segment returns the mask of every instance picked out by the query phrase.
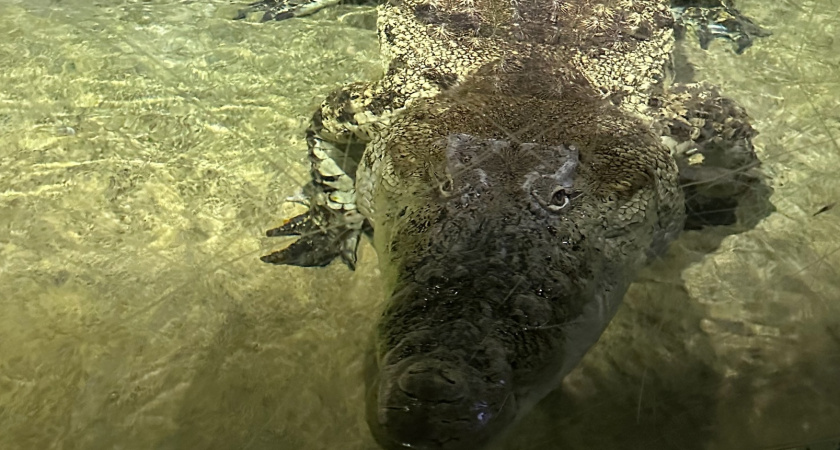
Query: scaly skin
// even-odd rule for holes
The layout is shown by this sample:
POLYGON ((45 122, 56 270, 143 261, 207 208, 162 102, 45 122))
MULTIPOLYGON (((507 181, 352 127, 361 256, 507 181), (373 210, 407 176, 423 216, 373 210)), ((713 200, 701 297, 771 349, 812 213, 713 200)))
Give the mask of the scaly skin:
POLYGON ((500 75, 475 80, 447 95, 419 103, 394 122, 374 148, 379 148, 388 174, 373 193, 375 240, 391 299, 378 327, 377 374, 371 385, 369 424, 385 448, 397 448, 409 442, 413 448, 474 449, 489 441, 562 380, 599 336, 615 312, 627 288, 651 251, 661 248, 682 229, 684 208, 677 170, 666 148, 640 123, 590 91, 573 84, 538 93, 529 91, 516 76, 500 75), (511 135, 493 124, 501 124, 519 132, 511 135), (521 94, 496 93, 499 86, 521 94))
MULTIPOLYGON (((379 82, 350 84, 331 95, 314 116, 308 136, 313 182, 309 190, 310 213, 272 231, 272 235, 303 235, 293 246, 263 258, 270 263, 323 266, 338 256, 353 268, 357 241, 365 222, 371 225, 389 300, 377 328, 375 367, 369 385, 368 422, 383 448, 481 449, 562 381, 599 337, 614 314, 635 274, 650 256, 662 252, 684 227, 686 206, 678 166, 690 167, 690 180, 702 182, 706 167, 688 157, 714 152, 714 169, 729 169, 727 151, 737 152, 737 164, 756 160, 749 141, 753 133, 742 110, 697 86, 681 86, 672 96, 668 78, 674 22, 667 2, 656 0, 520 0, 394 0, 379 7, 378 33, 389 70, 379 82), (349 144, 367 145, 354 180, 331 159, 329 153, 349 144), (681 107, 687 104, 707 106, 713 114, 692 114, 681 107)), ((697 185, 691 195, 703 195, 697 185)))
POLYGON ((476 449, 489 442, 557 385, 602 333, 649 252, 663 248, 682 229, 684 204, 674 160, 638 114, 647 110, 646 98, 663 90, 672 43, 672 21, 664 2, 625 2, 622 14, 612 4, 580 2, 560 4, 556 13, 543 2, 509 4, 475 1, 474 12, 464 16, 462 5, 440 2, 431 9, 416 1, 380 7, 379 32, 384 52, 392 61, 388 75, 359 100, 364 106, 347 105, 346 109, 370 111, 379 104, 386 105, 376 117, 389 116, 389 125, 374 129, 357 175, 357 206, 371 222, 390 301, 377 329, 377 373, 369 387, 369 423, 379 442, 386 448, 476 449), (568 162, 573 167, 560 176, 555 173, 568 162))

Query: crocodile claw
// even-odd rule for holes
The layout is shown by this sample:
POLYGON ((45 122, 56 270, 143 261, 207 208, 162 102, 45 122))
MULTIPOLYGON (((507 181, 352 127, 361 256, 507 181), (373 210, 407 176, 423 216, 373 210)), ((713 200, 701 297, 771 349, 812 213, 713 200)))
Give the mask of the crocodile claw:
POLYGON ((710 43, 715 39, 719 38, 731 41, 735 44, 735 53, 740 54, 750 47, 756 37, 766 37, 772 33, 762 28, 751 19, 742 14, 727 1, 721 1, 717 7, 673 7, 672 9, 679 23, 678 34, 683 34, 686 27, 694 29, 702 49, 708 49, 710 43))
POLYGON ((315 230, 318 228, 310 214, 307 213, 296 216, 291 219, 287 220, 284 224, 279 227, 271 229, 266 231, 266 236, 269 237, 294 236, 300 236, 308 232, 315 230))
POLYGON ((279 265, 293 265, 303 267, 322 267, 331 263, 338 256, 351 270, 355 270, 357 258, 356 253, 362 228, 351 223, 321 227, 318 218, 310 212, 299 215, 287 221, 279 227, 266 231, 266 236, 270 237, 287 236, 301 236, 298 240, 286 248, 261 257, 262 262, 279 265))

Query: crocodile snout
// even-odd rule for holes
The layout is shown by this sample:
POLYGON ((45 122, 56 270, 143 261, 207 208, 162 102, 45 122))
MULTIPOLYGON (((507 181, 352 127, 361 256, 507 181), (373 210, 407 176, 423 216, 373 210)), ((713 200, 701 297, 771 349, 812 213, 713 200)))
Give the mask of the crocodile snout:
POLYGON ((450 362, 431 357, 424 357, 413 361, 404 361, 396 367, 387 368, 381 372, 371 391, 376 397, 370 404, 373 409, 370 413, 369 422, 379 443, 387 449, 459 450, 479 448, 496 434, 495 429, 508 422, 515 402, 505 382, 485 380, 472 368, 462 362, 450 362))
POLYGON ((463 399, 465 388, 464 377, 456 367, 442 362, 421 361, 413 364, 405 369, 399 377, 397 385, 406 396, 420 401, 435 402, 453 402, 463 399))

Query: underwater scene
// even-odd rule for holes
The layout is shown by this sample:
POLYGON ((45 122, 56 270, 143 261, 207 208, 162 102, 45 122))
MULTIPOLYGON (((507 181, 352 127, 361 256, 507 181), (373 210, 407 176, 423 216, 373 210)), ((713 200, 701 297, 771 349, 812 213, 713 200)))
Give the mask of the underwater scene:
MULTIPOLYGON (((0 450, 105 449, 380 450, 369 426, 366 384, 378 321, 386 304, 392 275, 381 270, 373 239, 362 233, 354 271, 338 260, 322 268, 267 264, 259 259, 295 241, 265 235, 307 209, 291 200, 311 178, 306 128, 324 98, 346 83, 378 80, 385 72, 376 30, 377 6, 342 4, 289 20, 261 22, 259 10, 233 21, 248 2, 152 0, 0 0, 0 450)), ((705 50, 691 32, 677 43, 674 60, 677 81, 705 81, 744 107, 757 133, 753 140, 769 195, 766 205, 738 205, 738 223, 687 229, 639 272, 603 335, 559 385, 520 417, 490 448, 510 450, 655 450, 840 449, 840 206, 840 96, 840 0, 737 0, 736 8, 769 32, 739 54, 731 42, 714 38, 705 50)))

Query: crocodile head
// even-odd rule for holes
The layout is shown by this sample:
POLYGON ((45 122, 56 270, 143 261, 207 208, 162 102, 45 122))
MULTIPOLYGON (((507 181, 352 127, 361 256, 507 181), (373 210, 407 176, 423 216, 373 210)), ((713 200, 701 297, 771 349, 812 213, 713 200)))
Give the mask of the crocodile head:
POLYGON ((386 448, 446 449, 479 449, 496 437, 564 378, 604 330, 638 269, 652 250, 668 242, 681 229, 683 204, 674 164, 664 146, 644 126, 592 95, 514 96, 480 92, 460 92, 457 99, 431 99, 396 121, 380 144, 389 169, 374 195, 375 242, 391 296, 378 326, 376 364, 369 385, 368 421, 379 442, 386 448))

